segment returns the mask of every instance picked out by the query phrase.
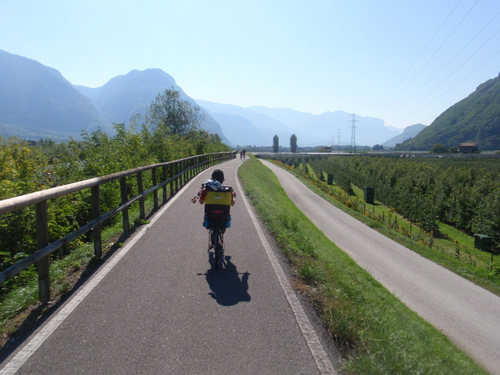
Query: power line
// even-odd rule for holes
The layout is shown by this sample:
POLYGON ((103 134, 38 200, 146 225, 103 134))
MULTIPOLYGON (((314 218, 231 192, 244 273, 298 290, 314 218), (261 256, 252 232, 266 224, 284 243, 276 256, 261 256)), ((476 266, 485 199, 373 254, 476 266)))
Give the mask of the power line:
MULTIPOLYGON (((455 61, 457 56, 461 54, 465 49, 466 47, 470 45, 485 28, 500 14, 500 10, 473 36, 452 58, 451 57, 448 61, 443 67, 422 86, 422 88, 426 86, 431 82, 434 82, 435 80, 440 74, 451 62, 455 61)), ((495 34, 493 36, 497 34, 495 32, 495 34)))
MULTIPOLYGON (((455 11, 462 0, 459 0, 455 5, 443 22, 441 24, 427 44, 422 50, 416 59, 413 60, 413 62, 401 79, 399 80, 394 89, 390 92, 388 96, 392 95, 395 90, 406 78, 417 62, 428 48, 434 40, 446 23, 451 16, 455 11)), ((414 77, 406 86, 402 88, 399 93, 395 97, 385 108, 385 110, 393 105, 416 77, 414 77)))
MULTIPOLYGON (((417 103, 409 110, 401 116, 395 122, 401 121, 400 120, 409 113, 410 113, 416 108, 426 99, 440 87, 450 78, 468 61, 473 57, 494 37, 500 32, 500 28, 494 34, 490 36, 487 41, 482 44, 476 51, 465 60, 451 73, 442 81, 436 86, 417 103)), ((496 53, 481 64, 468 75, 462 79, 462 81, 476 71, 483 65, 497 55, 500 51, 499 49, 496 53)), ((457 85, 460 81, 455 84, 455 85, 448 89, 445 93, 447 92, 457 85)))
MULTIPOLYGON (((447 77, 442 80, 423 96, 421 100, 419 101, 411 108, 393 122, 396 123, 420 106, 421 103, 427 100, 430 100, 430 96, 441 87, 481 50, 487 44, 500 32, 499 28, 469 56, 460 63, 447 77)), ((484 29, 496 19, 500 13, 498 10, 490 19, 455 55, 443 66, 439 72, 434 75, 432 79, 426 82, 419 91, 438 76, 451 62, 456 60, 456 57, 462 53, 471 43, 473 41, 482 33, 484 29)), ((479 0, 477 0, 462 18, 446 39, 445 42, 448 41, 449 37, 455 32, 458 27, 470 13, 474 7, 475 7, 479 0)), ((465 77, 456 82, 453 87, 464 80, 477 70, 483 65, 497 55, 498 50, 493 56, 489 58, 465 77)), ((444 41, 435 53, 431 58, 441 49, 444 44, 444 41)), ((436 96, 433 100, 437 99, 440 96, 436 96)), ((452 90, 448 89, 445 92, 452 90)), ((441 97, 444 94, 440 94, 441 97)))

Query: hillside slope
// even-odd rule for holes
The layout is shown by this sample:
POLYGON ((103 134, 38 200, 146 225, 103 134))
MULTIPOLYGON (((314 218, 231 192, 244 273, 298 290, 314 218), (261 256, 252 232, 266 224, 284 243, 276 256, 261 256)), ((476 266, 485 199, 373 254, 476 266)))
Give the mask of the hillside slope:
MULTIPOLYGON (((148 69, 141 71, 133 70, 126 74, 115 77, 111 79, 104 85, 97 88, 90 88, 82 86, 75 86, 79 91, 91 99, 95 106, 101 114, 107 127, 111 127, 112 123, 125 123, 130 121, 131 117, 135 114, 144 114, 155 99, 158 94, 162 93, 166 90, 172 88, 179 91, 182 99, 191 103, 197 105, 195 101, 185 93, 181 87, 177 85, 173 77, 172 77, 160 69, 148 69)), ((201 119, 200 126, 211 133, 218 133, 226 143, 230 143, 225 137, 222 129, 215 119, 207 112, 201 109, 202 121, 201 119)))
POLYGON ((403 131, 403 133, 388 140, 382 144, 382 146, 387 147, 394 147, 398 144, 400 144, 408 140, 417 136, 422 130, 426 128, 426 125, 420 124, 416 124, 406 127, 403 131))
POLYGON ((455 147, 464 142, 472 142, 478 144, 479 150, 491 150, 500 149, 500 76, 487 81, 482 84, 471 94, 466 98, 453 105, 440 115, 436 119, 433 123, 421 132, 414 138, 404 143, 401 147, 406 150, 430 150, 434 144, 443 144, 449 147, 455 147))
POLYGON ((4 136, 14 135, 24 137, 39 135, 56 139, 62 139, 70 136, 79 137, 83 129, 93 129, 101 123, 100 115, 89 99, 77 90, 56 70, 43 65, 36 61, 0 50, 0 134, 4 136))

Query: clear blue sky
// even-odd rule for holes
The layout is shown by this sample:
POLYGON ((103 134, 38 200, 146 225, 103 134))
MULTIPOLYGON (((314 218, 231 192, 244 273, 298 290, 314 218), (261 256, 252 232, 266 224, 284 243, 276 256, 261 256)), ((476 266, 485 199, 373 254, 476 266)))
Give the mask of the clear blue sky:
POLYGON ((194 0, 1 0, 0 5, 0 49, 36 60, 59 71, 73 84, 95 87, 102 86, 110 79, 134 69, 160 68, 172 76, 188 95, 196 99, 243 106, 259 105, 277 108, 288 108, 313 113, 340 110, 383 119, 386 124, 400 128, 416 123, 430 124, 445 109, 473 92, 480 83, 498 76, 500 69, 500 0, 194 0))

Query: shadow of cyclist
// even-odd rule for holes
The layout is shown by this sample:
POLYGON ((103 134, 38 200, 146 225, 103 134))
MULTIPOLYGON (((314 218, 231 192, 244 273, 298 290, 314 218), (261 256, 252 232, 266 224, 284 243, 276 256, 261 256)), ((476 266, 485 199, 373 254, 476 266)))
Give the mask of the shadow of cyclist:
POLYGON ((240 302, 249 302, 251 298, 248 292, 248 282, 249 272, 238 273, 236 266, 231 261, 231 256, 225 256, 224 268, 223 266, 217 271, 210 269, 204 274, 207 282, 212 292, 209 293, 212 298, 217 301, 217 303, 223 306, 230 306, 235 305, 240 302), (242 276, 240 280, 240 275, 242 276))

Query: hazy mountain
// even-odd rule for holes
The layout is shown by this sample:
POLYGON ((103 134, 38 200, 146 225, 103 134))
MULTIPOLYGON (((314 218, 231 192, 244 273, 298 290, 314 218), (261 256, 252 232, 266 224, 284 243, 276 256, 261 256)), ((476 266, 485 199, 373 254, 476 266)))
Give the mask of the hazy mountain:
POLYGON ((241 107, 204 101, 195 102, 177 85, 172 77, 160 69, 134 70, 125 75, 115 77, 99 88, 73 86, 56 70, 45 66, 36 61, 0 50, 0 136, 16 135, 25 138, 49 138, 62 140, 70 137, 79 138, 83 129, 91 131, 101 125, 110 130, 112 123, 128 122, 133 114, 144 113, 158 94, 172 87, 180 92, 182 99, 200 105, 203 118, 201 126, 210 132, 219 134, 227 144, 245 146, 249 145, 266 146, 272 145, 274 135, 278 135, 281 146, 288 146, 291 134, 297 135, 299 146, 350 145, 354 125, 356 146, 371 146, 378 144, 389 146, 411 138, 401 146, 406 149, 429 150, 434 144, 441 143, 451 147, 464 142, 477 142, 480 149, 500 149, 500 76, 481 84, 476 91, 444 112, 428 127, 419 124, 408 127, 401 135, 401 130, 385 126, 382 119, 357 116, 342 111, 328 112, 319 115, 292 110, 261 107, 241 107))
MULTIPOLYGON (((351 144, 352 124, 352 114, 340 111, 328 112, 318 115, 287 109, 279 109, 263 107, 251 107, 245 108, 236 106, 213 103, 199 100, 200 106, 205 107, 218 120, 226 134, 239 134, 240 141, 232 141, 236 144, 247 145, 272 145, 274 135, 278 135, 281 146, 289 146, 289 140, 292 133, 297 136, 299 146, 313 146, 338 144, 338 135, 340 129, 340 144, 345 145, 351 144)), ((385 126, 382 120, 374 118, 355 116, 355 136, 357 145, 369 145, 380 144, 402 131, 385 126)))
MULTIPOLYGON (((120 75, 109 80, 106 84, 101 87, 95 88, 90 88, 82 86, 74 86, 82 93, 90 98, 102 116, 106 125, 110 128, 113 123, 128 123, 133 114, 144 114, 158 94, 162 93, 167 89, 173 88, 180 92, 181 98, 196 105, 196 102, 185 93, 172 77, 160 69, 148 69, 143 71, 134 70, 125 75, 120 75)), ((220 126, 209 113, 202 111, 203 119, 200 125, 204 129, 212 133, 218 133, 225 140, 223 132, 220 126)))
POLYGON ((435 119, 433 123, 422 131, 414 138, 403 144, 402 148, 408 150, 430 150, 434 144, 443 144, 449 147, 457 147, 460 143, 469 142, 477 143, 480 150, 489 150, 500 149, 500 74, 499 77, 489 80, 478 86, 476 90, 466 98, 453 105, 435 119))
POLYGON ((96 88, 90 88, 82 86, 74 86, 85 95, 91 99, 97 109, 101 114, 107 124, 128 122, 134 113, 143 113, 159 93, 172 87, 182 93, 182 90, 171 76, 159 69, 150 69, 142 71, 134 70, 125 75, 118 76, 111 79, 103 86, 96 88))
POLYGON ((382 144, 385 147, 395 147, 395 146, 415 137, 425 128, 426 128, 426 125, 420 124, 416 124, 406 127, 403 131, 403 133, 388 140, 382 144))
POLYGON ((238 145, 242 146, 253 145, 261 146, 272 145, 273 135, 279 135, 282 145, 289 145, 289 139, 291 135, 289 127, 272 118, 249 109, 233 105, 214 103, 206 101, 197 100, 198 104, 203 108, 210 112, 212 116, 216 119, 221 126, 224 133, 229 139, 234 146, 238 145))
POLYGON ((55 139, 66 139, 70 136, 79 137, 83 129, 92 129, 100 124, 100 116, 90 100, 71 85, 57 70, 45 66, 36 61, 0 50, 0 134, 4 136, 14 135, 27 138, 49 137, 55 139))

